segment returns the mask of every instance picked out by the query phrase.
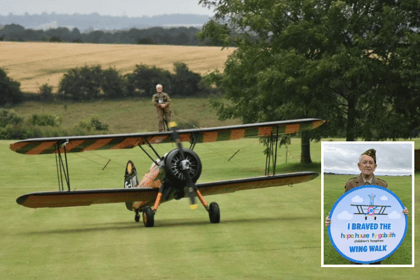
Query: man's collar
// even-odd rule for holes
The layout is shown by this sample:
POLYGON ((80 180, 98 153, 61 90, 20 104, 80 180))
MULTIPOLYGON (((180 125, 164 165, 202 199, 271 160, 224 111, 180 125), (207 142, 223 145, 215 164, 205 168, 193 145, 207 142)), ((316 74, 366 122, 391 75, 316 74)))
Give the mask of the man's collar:
POLYGON ((364 183, 367 183, 372 184, 374 177, 373 173, 371 178, 369 179, 371 180, 366 180, 361 172, 361 175, 360 175, 364 183))

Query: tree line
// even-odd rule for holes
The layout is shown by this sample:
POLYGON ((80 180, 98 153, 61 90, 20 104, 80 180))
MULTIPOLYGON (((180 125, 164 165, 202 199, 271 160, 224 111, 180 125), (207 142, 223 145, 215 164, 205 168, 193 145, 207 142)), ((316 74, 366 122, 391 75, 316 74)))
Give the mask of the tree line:
POLYGON ((89 30, 82 32, 77 28, 70 29, 62 27, 45 30, 26 29, 22 26, 15 24, 9 24, 0 29, 0 41, 18 41, 23 42, 27 41, 34 42, 63 42, 84 43, 135 44, 154 44, 177 45, 189 45, 193 46, 204 45, 215 45, 209 40, 199 41, 196 36, 200 29, 193 27, 179 27, 169 28, 155 27, 143 29, 132 28, 128 30, 105 31, 101 30, 89 30))
POLYGON ((113 68, 109 68, 104 70, 99 66, 86 66, 69 70, 60 81, 57 94, 58 98, 71 99, 76 101, 103 98, 117 99, 135 97, 151 97, 156 91, 156 84, 163 84, 166 92, 175 97, 190 97, 207 96, 212 93, 216 93, 216 89, 212 89, 201 82, 201 75, 190 71, 185 63, 178 62, 174 64, 174 73, 154 66, 142 65, 136 65, 134 72, 123 75, 113 68))
MULTIPOLYGON (((167 70, 154 66, 142 65, 144 64, 136 65, 134 71, 124 75, 114 68, 102 69, 101 65, 91 66, 87 65, 70 69, 64 74, 59 83, 57 92, 54 93, 53 86, 46 84, 39 86, 39 99, 44 101, 63 100, 86 101, 100 98, 117 99, 140 97, 151 97, 156 91, 156 84, 163 84, 166 92, 175 97, 193 97, 206 96, 217 93, 217 89, 209 87, 203 83, 201 75, 190 70, 185 63, 175 62, 173 74, 167 70)), ((4 70, 0 68, 0 107, 16 104, 25 100, 25 96, 20 89, 20 83, 10 78, 4 70)))

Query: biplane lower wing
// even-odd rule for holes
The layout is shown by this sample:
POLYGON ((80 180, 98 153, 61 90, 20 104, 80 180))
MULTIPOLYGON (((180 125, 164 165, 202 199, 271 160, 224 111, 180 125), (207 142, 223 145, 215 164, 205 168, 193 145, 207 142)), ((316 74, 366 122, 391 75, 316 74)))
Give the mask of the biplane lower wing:
POLYGON ((26 207, 35 208, 49 208, 60 207, 83 206, 88 206, 93 204, 125 202, 140 201, 151 201, 155 199, 159 189, 147 188, 133 188, 131 189, 111 189, 89 190, 67 191, 43 192, 30 193, 17 198, 17 203, 26 207))
MULTIPOLYGON (((48 208, 59 207, 82 206, 88 206, 93 204, 126 202, 141 201, 154 201, 158 193, 158 189, 148 188, 133 188, 131 189, 113 189, 91 190, 69 191, 47 192, 39 192, 27 194, 22 196, 17 199, 17 203, 26 207, 35 208, 48 208)), ((286 185, 290 185, 310 181, 319 175, 314 172, 296 172, 277 175, 248 178, 197 184, 197 187, 203 195, 207 195, 229 193, 242 190, 263 188, 286 185)))
POLYGON ((254 177, 252 178, 231 180, 215 182, 198 184, 197 185, 198 188, 203 195, 207 195, 229 193, 238 191, 243 190, 264 188, 277 186, 290 185, 296 184, 312 180, 318 176, 318 173, 307 171, 309 172, 304 172, 288 173, 271 176, 254 177))

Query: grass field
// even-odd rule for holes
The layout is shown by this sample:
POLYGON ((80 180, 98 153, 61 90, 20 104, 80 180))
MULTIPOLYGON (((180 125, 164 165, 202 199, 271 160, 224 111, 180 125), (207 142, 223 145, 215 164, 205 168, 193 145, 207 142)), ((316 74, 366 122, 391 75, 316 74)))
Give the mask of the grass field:
MULTIPOLYGON (((19 115, 28 118, 34 114, 48 114, 57 115, 62 117, 62 127, 68 127, 73 126, 83 119, 87 119, 93 115, 98 116, 101 121, 109 124, 109 133, 132 133, 158 130, 158 122, 156 109, 152 104, 150 99, 133 99, 113 101, 109 100, 74 103, 69 102, 57 103, 25 102, 13 108, 19 115)), ((190 123, 194 123, 198 122, 200 127, 208 127, 239 124, 240 120, 233 120, 219 121, 214 111, 210 106, 208 98, 188 98, 182 99, 176 98, 172 98, 171 111, 172 109, 172 121, 190 123)))
MULTIPOLYGON (((28 209, 16 204, 15 199, 26 192, 56 190, 55 159, 51 156, 29 156, 13 153, 8 147, 10 141, 0 141, 1 222, 0 227, 0 279, 120 279, 133 278, 168 279, 418 279, 419 241, 416 242, 416 268, 321 268, 321 181, 319 177, 312 181, 292 187, 278 187, 261 190, 253 190, 207 197, 207 201, 217 201, 221 208, 221 224, 210 224, 205 209, 190 210, 186 199, 162 204, 157 214, 154 228, 148 228, 133 222, 133 213, 126 210, 124 204, 113 204, 61 209, 28 209)), ((200 182, 262 175, 264 164, 262 148, 254 138, 235 141, 197 145, 196 150, 203 161, 203 173, 200 182), (228 163, 227 159, 239 149, 239 153, 228 163)), ((93 152, 69 155, 72 186, 81 189, 123 187, 123 174, 126 160, 133 159, 140 174, 144 173, 151 163, 138 149, 128 150, 93 152), (112 159, 107 168, 101 171, 108 159, 112 159)), ((285 148, 279 150, 280 171, 320 170, 320 143, 312 143, 312 157, 315 163, 305 168, 295 162, 300 152, 299 139, 292 139, 290 165, 284 166, 285 148)), ((173 148, 171 144, 154 146, 162 153, 173 148)), ((418 195, 415 209, 419 209, 418 195)), ((416 228, 418 233, 419 225, 417 221, 416 228)))
POLYGON ((5 68, 10 78, 20 82, 22 92, 37 92, 39 87, 45 83, 57 87, 60 80, 65 72, 72 68, 88 65, 100 65, 104 68, 114 67, 123 73, 131 72, 137 64, 153 65, 173 72, 173 62, 182 62, 188 65, 191 71, 203 74, 219 69, 223 71, 224 66, 227 56, 233 52, 233 47, 222 51, 220 47, 198 47, 155 45, 131 45, 56 43, 24 42, 0 42, 0 68, 5 68))

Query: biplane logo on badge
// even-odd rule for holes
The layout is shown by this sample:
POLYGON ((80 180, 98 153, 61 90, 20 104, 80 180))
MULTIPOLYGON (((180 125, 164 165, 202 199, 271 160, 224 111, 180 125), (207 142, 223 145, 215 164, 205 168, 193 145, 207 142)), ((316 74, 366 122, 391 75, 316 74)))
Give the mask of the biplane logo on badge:
POLYGON ((407 217, 401 213, 404 207, 397 196, 387 189, 373 185, 359 187, 345 193, 338 199, 330 213, 331 224, 328 229, 330 240, 335 249, 344 257, 354 262, 361 263, 371 263, 380 261, 391 255, 401 244, 405 236, 407 228, 407 217))

